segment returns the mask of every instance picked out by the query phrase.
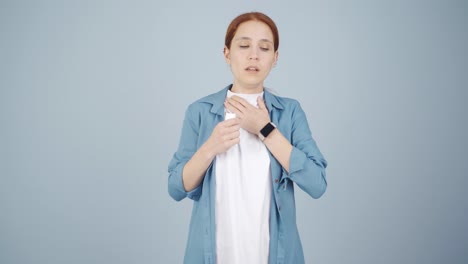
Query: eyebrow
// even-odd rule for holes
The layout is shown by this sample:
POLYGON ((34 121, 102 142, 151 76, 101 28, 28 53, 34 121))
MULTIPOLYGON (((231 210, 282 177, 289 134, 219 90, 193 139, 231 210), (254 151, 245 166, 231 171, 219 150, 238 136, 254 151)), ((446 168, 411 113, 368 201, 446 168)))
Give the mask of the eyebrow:
MULTIPOLYGON (((236 40, 252 40, 251 38, 247 37, 240 37, 238 38, 234 39, 236 40)), ((268 39, 260 39, 260 41, 264 42, 268 42, 272 44, 274 43, 270 40, 268 39)))

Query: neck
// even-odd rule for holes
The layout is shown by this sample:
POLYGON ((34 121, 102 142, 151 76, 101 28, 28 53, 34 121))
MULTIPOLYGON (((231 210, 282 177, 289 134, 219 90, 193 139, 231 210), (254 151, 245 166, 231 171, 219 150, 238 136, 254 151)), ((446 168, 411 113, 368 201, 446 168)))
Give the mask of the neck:
POLYGON ((239 85, 235 83, 234 83, 230 90, 235 93, 244 94, 254 94, 263 92, 263 83, 257 86, 253 86, 249 87, 239 85))

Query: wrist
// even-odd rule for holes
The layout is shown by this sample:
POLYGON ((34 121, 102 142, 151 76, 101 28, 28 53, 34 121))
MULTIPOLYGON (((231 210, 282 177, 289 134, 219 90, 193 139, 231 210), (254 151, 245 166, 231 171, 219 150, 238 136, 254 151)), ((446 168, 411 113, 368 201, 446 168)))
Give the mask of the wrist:
POLYGON ((214 158, 217 154, 214 147, 210 145, 208 140, 206 143, 201 146, 199 150, 202 153, 200 153, 206 160, 210 160, 214 159, 214 158))
POLYGON ((276 129, 276 125, 272 122, 268 122, 261 128, 258 134, 259 138, 263 141, 276 129))

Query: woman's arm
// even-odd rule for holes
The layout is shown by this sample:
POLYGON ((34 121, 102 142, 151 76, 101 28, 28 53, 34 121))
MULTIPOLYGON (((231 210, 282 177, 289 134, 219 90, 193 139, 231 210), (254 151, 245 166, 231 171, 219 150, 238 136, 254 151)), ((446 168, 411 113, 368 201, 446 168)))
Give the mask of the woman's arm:
MULTIPOLYGON (((290 106, 294 108, 291 115, 291 142, 283 135, 279 129, 275 129, 264 139, 264 143, 271 153, 282 166, 284 170, 281 181, 289 180, 293 181, 302 189, 314 198, 318 198, 325 192, 327 185, 325 174, 325 170, 327 163, 320 152, 315 142, 312 137, 304 112, 298 103, 295 103, 290 106)), ((262 98, 260 96, 257 101, 259 108, 254 107, 240 97, 233 96, 228 99, 225 105, 230 111, 234 112, 241 121, 241 127, 253 134, 259 134, 259 132, 270 120, 267 110, 262 98)))
MULTIPOLYGON (((257 99, 258 109, 243 99, 237 96, 233 96, 226 101, 225 105, 230 111, 234 112, 241 121, 240 126, 252 134, 258 135, 261 129, 270 122, 270 119, 268 111, 262 98, 258 97, 257 99)), ((265 145, 286 171, 289 171, 290 155, 293 147, 290 143, 281 133, 278 129, 274 129, 264 140, 265 145)))
POLYGON ((292 111, 291 122, 291 135, 292 150, 290 156, 289 170, 283 174, 280 180, 282 182, 289 180, 293 181, 304 191, 314 198, 318 198, 322 196, 326 190, 327 187, 326 174, 325 170, 327 166, 327 163, 320 151, 315 141, 312 136, 305 114, 300 105, 296 102, 293 106, 294 110, 292 111))
POLYGON ((168 168, 169 173, 168 182, 168 192, 173 199, 179 201, 187 197, 191 199, 198 200, 201 194, 201 183, 206 171, 217 154, 222 153, 239 142, 240 131, 239 119, 231 119, 221 122, 216 125, 207 141, 202 146, 198 147, 198 142, 200 127, 201 123, 199 119, 201 115, 197 112, 196 108, 192 105, 186 110, 179 144, 178 148, 171 161, 168 168))
POLYGON ((216 155, 225 152, 232 146, 239 143, 240 129, 238 119, 234 118, 221 122, 216 126, 208 140, 201 146, 183 168, 182 178, 185 191, 189 192, 199 186, 204 176, 207 169, 216 155))
POLYGON ((289 172, 290 162, 290 158, 293 147, 285 137, 281 133, 278 129, 274 129, 263 141, 266 146, 272 154, 275 157, 285 170, 287 172, 289 172))

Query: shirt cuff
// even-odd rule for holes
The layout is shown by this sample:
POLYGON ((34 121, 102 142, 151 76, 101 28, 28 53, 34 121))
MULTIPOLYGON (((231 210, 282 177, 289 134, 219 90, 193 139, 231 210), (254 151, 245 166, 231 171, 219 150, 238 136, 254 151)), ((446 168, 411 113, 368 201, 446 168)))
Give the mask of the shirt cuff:
POLYGON ((169 186, 169 192, 174 199, 178 201, 179 201, 187 197, 193 200, 198 200, 200 197, 202 188, 202 184, 201 184, 194 189, 190 191, 186 192, 183 183, 182 173, 184 167, 186 163, 185 161, 184 163, 180 164, 177 169, 173 171, 173 175, 170 179, 169 186))

